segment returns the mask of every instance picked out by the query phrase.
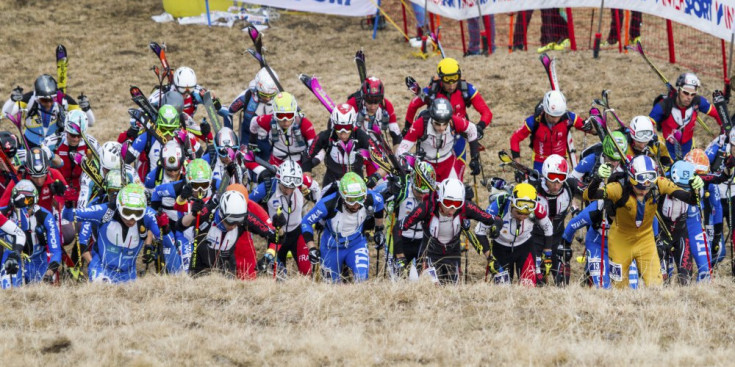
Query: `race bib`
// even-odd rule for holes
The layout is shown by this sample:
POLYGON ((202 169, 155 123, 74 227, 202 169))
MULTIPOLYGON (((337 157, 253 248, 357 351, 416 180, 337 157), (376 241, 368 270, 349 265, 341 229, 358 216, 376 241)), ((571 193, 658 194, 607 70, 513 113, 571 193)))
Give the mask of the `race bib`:
POLYGON ((620 282, 623 278, 622 271, 622 265, 610 261, 610 277, 612 281, 620 282))

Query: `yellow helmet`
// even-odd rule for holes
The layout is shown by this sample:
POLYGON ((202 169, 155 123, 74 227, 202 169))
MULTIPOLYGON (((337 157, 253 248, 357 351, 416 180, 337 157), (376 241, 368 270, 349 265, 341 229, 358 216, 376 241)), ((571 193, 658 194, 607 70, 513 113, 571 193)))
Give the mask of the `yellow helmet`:
POLYGON ((518 210, 521 214, 530 214, 536 209, 538 196, 535 187, 527 183, 521 183, 516 185, 512 191, 510 199, 511 201, 511 205, 518 210))
POLYGON ((455 59, 451 58, 444 58, 438 63, 437 68, 437 73, 442 79, 442 81, 449 82, 457 81, 461 76, 461 71, 458 63, 455 59))
POLYGON ((281 92, 276 95, 273 100, 273 107, 274 113, 277 119, 293 119, 298 107, 295 97, 291 94, 287 92, 281 92))

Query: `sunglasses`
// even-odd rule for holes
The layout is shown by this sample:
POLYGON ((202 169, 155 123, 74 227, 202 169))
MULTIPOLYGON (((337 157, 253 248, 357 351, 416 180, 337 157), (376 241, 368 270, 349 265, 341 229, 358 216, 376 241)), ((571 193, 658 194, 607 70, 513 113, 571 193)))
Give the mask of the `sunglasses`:
POLYGON ((379 104, 382 102, 383 98, 381 97, 367 97, 363 100, 368 104, 379 104))
POLYGON ((547 180, 553 182, 561 182, 559 183, 566 181, 567 175, 562 173, 549 173, 547 178, 546 176, 546 178, 547 180))
POLYGON ((38 100, 41 103, 53 103, 54 101, 53 97, 39 97, 38 100))
POLYGON ((451 75, 446 75, 442 76, 442 82, 447 83, 454 83, 458 81, 460 77, 459 74, 453 74, 451 75))
POLYGON ((689 96, 693 97, 697 95, 697 93, 695 92, 688 92, 682 89, 682 90, 679 91, 685 96, 689 96))
POLYGON ((173 137, 175 134, 175 129, 173 128, 160 128, 160 127, 156 129, 157 133, 162 137, 169 136, 173 137))
POLYGON ((449 208, 460 209, 463 205, 463 200, 457 200, 445 198, 441 202, 441 204, 447 208, 449 208))
POLYGON ((128 220, 141 220, 143 217, 144 213, 144 209, 123 208, 121 214, 122 218, 128 220))
POLYGON ((435 125, 444 126, 449 124, 449 120, 444 121, 440 121, 438 120, 432 119, 432 123, 435 125))
POLYGON ((209 188, 210 184, 209 182, 192 182, 191 184, 193 191, 205 191, 209 188))
POLYGON ((303 183, 303 179, 302 177, 290 176, 287 176, 279 178, 280 183, 289 188, 294 188, 299 186, 303 183))
POLYGON ((351 124, 336 124, 335 123, 334 128, 337 132, 352 132, 354 128, 355 127, 351 124))
POLYGON ((276 120, 289 120, 294 118, 295 116, 295 112, 279 112, 275 113, 276 120))

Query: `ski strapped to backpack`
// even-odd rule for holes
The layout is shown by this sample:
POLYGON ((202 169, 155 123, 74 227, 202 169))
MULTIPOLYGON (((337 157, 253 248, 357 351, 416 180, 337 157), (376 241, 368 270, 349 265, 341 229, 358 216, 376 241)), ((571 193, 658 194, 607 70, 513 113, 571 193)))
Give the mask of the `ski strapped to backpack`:
MULTIPOLYGON (((547 53, 543 53, 538 57, 545 69, 550 85, 552 91, 560 91, 560 87, 556 70, 556 64, 555 59, 550 58, 547 53)), ((573 168, 576 167, 578 163, 577 153, 574 144, 573 135, 571 130, 571 126, 568 126, 567 137, 567 152, 573 168)))
POLYGON ((336 105, 322 88, 316 76, 309 76, 305 74, 299 74, 299 80, 308 88, 327 110, 331 114, 336 105))
POLYGON ((247 52, 251 54, 255 58, 259 61, 261 68, 265 68, 268 73, 276 85, 279 91, 283 91, 284 90, 275 74, 266 61, 265 57, 263 53, 262 38, 261 33, 253 26, 247 26, 247 32, 250 37, 255 49, 248 49, 247 52))
POLYGON ((361 48, 360 50, 356 52, 355 59, 355 61, 359 76, 361 85, 364 83, 367 78, 366 69, 365 56, 361 48))
POLYGON ((159 73, 159 78, 161 82, 165 76, 168 81, 169 85, 173 85, 173 72, 170 67, 165 53, 166 47, 165 42, 160 46, 157 42, 151 41, 149 44, 149 48, 156 54, 160 61, 162 69, 161 68, 162 73, 159 73))
POLYGON ((212 96, 210 91, 206 91, 202 97, 202 104, 203 104, 213 130, 212 132, 215 136, 223 127, 222 122, 217 114, 213 101, 212 96))
POLYGON ((68 61, 67 52, 65 46, 59 44, 56 49, 56 60, 58 84, 57 101, 60 105, 61 104, 63 97, 66 92, 67 83, 68 61))
MULTIPOLYGON (((662 82, 666 85, 668 92, 669 97, 676 93, 676 89, 668 80, 663 74, 652 62, 644 52, 642 44, 640 40, 638 40, 634 48, 643 58, 649 66, 659 77, 662 82)), ((704 122, 697 114, 697 121, 708 133, 713 134, 713 131, 704 122)), ((670 108, 668 108, 668 111, 664 111, 666 117, 670 112, 670 108)), ((660 95, 657 100, 661 99, 660 95)), ((654 104, 655 105, 657 101, 655 101, 654 104)))
POLYGON ((520 172, 528 178, 534 179, 538 179, 539 175, 537 171, 529 168, 515 161, 505 150, 498 151, 498 155, 501 161, 501 166, 509 166, 513 169, 520 172))

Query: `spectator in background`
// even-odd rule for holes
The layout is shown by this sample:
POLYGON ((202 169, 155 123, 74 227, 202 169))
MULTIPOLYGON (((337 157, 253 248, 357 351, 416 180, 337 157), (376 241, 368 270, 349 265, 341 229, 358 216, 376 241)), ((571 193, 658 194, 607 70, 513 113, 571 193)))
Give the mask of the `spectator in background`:
MULTIPOLYGON (((620 31, 624 22, 624 10, 620 9, 611 9, 611 13, 610 30, 606 42, 602 44, 603 47, 615 45, 620 39, 620 31), (616 23, 616 14, 618 20, 616 23)), ((642 23, 642 12, 632 11, 629 27, 629 34, 630 44, 635 44, 640 38, 640 27, 642 23)))
MULTIPOLYGON (((487 41, 482 39, 481 34, 481 23, 483 23, 483 17, 478 16, 467 20, 468 25, 469 41, 468 52, 463 56, 487 55, 487 41)), ((495 41, 495 22, 494 15, 489 15, 488 27, 491 39, 492 49, 492 53, 494 53, 496 48, 495 41)))
MULTIPOLYGON (((543 46, 536 50, 540 53, 552 50, 558 51, 563 50, 570 45, 566 17, 566 13, 564 8, 554 8, 550 9, 541 9, 542 16, 541 35, 540 41, 543 46)), ((526 37, 527 28, 533 13, 532 9, 516 13, 516 22, 514 30, 513 50, 524 50, 524 41, 526 37)))

